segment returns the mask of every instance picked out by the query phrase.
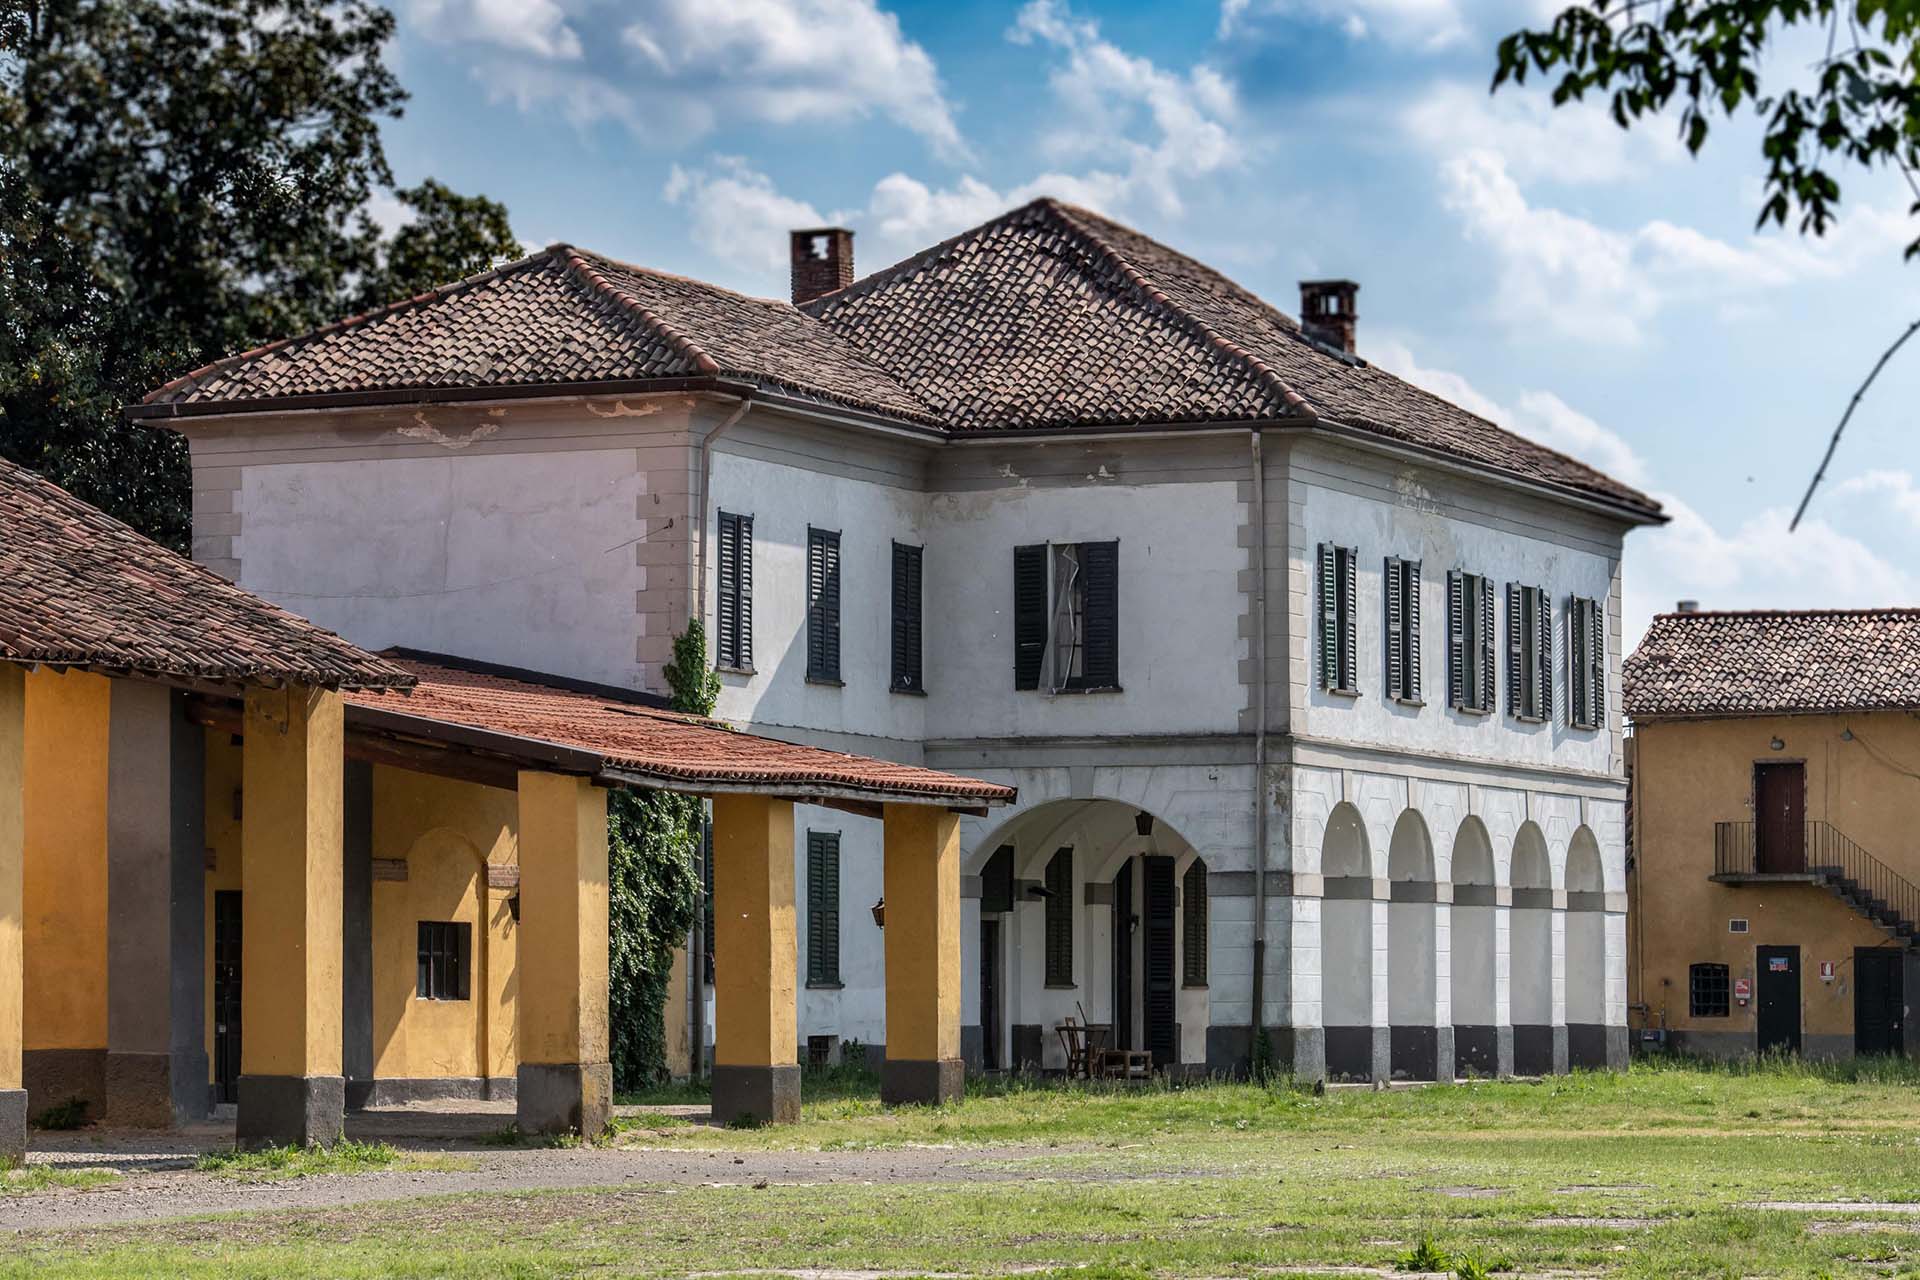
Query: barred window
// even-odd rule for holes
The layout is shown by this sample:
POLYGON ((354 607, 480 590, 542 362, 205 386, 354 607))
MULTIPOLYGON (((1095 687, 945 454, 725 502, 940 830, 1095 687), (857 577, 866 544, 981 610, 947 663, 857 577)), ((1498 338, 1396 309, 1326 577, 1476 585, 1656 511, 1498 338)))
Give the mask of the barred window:
POLYGON ((1691 965, 1689 976, 1689 995, 1690 1015, 1694 1017, 1727 1017, 1730 1013, 1730 994, 1729 967, 1724 964, 1703 963, 1691 965))
POLYGON ((418 999, 463 1001, 470 999, 469 968, 471 925, 464 922, 419 921, 418 926, 418 953, 416 995, 418 999))

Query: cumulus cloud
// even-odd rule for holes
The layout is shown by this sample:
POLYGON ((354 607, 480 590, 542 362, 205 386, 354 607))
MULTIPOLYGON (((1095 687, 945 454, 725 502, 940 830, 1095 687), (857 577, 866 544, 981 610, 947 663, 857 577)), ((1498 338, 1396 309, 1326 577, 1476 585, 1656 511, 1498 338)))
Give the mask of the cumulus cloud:
POLYGON ((714 257, 749 268, 775 272, 788 265, 788 231, 820 226, 829 222, 811 204, 779 194, 770 178, 751 169, 741 157, 716 156, 704 167, 689 169, 674 165, 663 193, 668 201, 688 209, 691 237, 714 257))
POLYGON ((1350 39, 1361 40, 1376 37, 1392 42, 1435 51, 1457 44, 1467 36, 1469 28, 1461 5, 1454 0, 1222 0, 1217 33, 1222 41, 1242 32, 1263 18, 1305 19, 1337 24, 1350 39))
POLYGON ((405 12, 410 24, 430 39, 456 46, 469 56, 475 74, 491 93, 526 108, 556 104, 577 124, 613 119, 647 139, 686 142, 733 120, 778 124, 837 123, 879 115, 917 133, 946 158, 966 159, 966 148, 931 56, 902 32, 897 18, 871 0, 735 0, 720 6, 701 0, 572 0, 564 10, 558 0, 413 0, 405 12))
POLYGON ((1498 154, 1514 181, 1525 184, 1543 180, 1579 184, 1608 183, 1644 175, 1650 166, 1680 160, 1687 155, 1674 133, 1655 124, 1628 131, 1618 127, 1600 100, 1570 102, 1556 107, 1545 94, 1520 92, 1489 94, 1484 85, 1445 80, 1434 83, 1402 111, 1401 123, 1409 137, 1424 150, 1448 160, 1476 150, 1498 154))

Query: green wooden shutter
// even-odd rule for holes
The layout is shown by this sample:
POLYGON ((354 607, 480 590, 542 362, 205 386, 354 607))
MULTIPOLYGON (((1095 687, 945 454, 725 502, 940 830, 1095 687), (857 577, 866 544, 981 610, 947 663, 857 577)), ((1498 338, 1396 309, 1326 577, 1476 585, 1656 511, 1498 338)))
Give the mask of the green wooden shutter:
POLYGON ((839 837, 837 833, 807 832, 807 969, 809 983, 831 985, 840 982, 840 950, 839 837))
POLYGON ((1085 587, 1085 613, 1083 647, 1083 686, 1089 688, 1118 688, 1119 684, 1117 651, 1118 637, 1118 541, 1080 544, 1080 555, 1085 587))
POLYGON ((1045 903, 1045 978, 1047 986, 1064 987, 1073 986, 1073 849, 1064 847, 1057 851, 1047 867, 1045 887, 1050 891, 1045 903))
POLYGON ((922 617, 922 548, 895 542, 892 546, 891 687, 899 692, 923 692, 922 617))
POLYGON ((1567 636, 1568 650, 1568 720, 1572 728, 1590 728, 1587 712, 1589 706, 1585 636, 1587 621, 1585 602, 1581 597, 1569 597, 1567 636))
POLYGON ((1421 617, 1422 561, 1414 560, 1401 563, 1406 581, 1403 591, 1403 608, 1405 624, 1403 687, 1405 697, 1414 701, 1422 700, 1424 693, 1422 666, 1421 617))
POLYGON ((711 817, 703 811, 702 818, 701 863, 703 911, 703 981, 710 986, 714 981, 716 928, 714 909, 714 858, 711 817))
POLYGON ((1477 690, 1477 710, 1492 713, 1496 708, 1496 661, 1495 602, 1491 579, 1484 576, 1476 576, 1474 582, 1480 618, 1479 644, 1480 648, 1480 680, 1477 690))
POLYGON ((1534 685, 1537 692, 1536 714, 1542 719, 1551 722, 1553 717, 1553 636, 1551 594, 1544 588, 1534 588, 1531 592, 1538 629, 1534 654, 1537 669, 1534 674, 1534 685))
POLYGON ((1590 621, 1587 631, 1590 656, 1586 666, 1590 674, 1590 686, 1589 719, 1594 728, 1604 727, 1606 720, 1607 620, 1604 601, 1595 599, 1588 602, 1590 621))
POLYGON ((1466 709, 1468 705, 1468 665, 1470 658, 1466 644, 1466 600, 1465 577, 1458 569, 1448 571, 1448 600, 1446 614, 1449 705, 1457 709, 1466 709))
POLYGON ((807 567, 807 679, 837 683, 841 678, 840 643, 840 535, 836 532, 809 527, 808 532, 807 567))
POLYGON ((739 660, 740 616, 739 612, 740 588, 737 572, 740 529, 738 515, 721 511, 717 520, 715 648, 717 666, 737 669, 743 665, 739 660))
POLYGON ((1048 548, 1045 543, 1015 547, 1014 592, 1014 669, 1016 690, 1032 690, 1038 688, 1048 629, 1048 548))
POLYGON ((1332 544, 1319 545, 1320 651, 1320 681, 1323 688, 1334 689, 1339 687, 1339 626, 1339 587, 1337 569, 1337 551, 1332 544))
POLYGON ((1389 556, 1384 560, 1383 577, 1387 696, 1393 700, 1405 697, 1405 660, 1403 648, 1405 634, 1403 593, 1404 589, 1403 564, 1398 558, 1389 556))
POLYGON ((1357 586, 1357 548, 1344 548, 1340 553, 1341 583, 1340 667, 1341 689, 1351 691, 1358 689, 1357 639, 1358 629, 1357 586))
POLYGON ((1524 692, 1527 674, 1524 668, 1524 642, 1525 612, 1522 599, 1522 590, 1517 584, 1509 583, 1506 589, 1507 686, 1509 715, 1524 715, 1524 692))
POLYGON ((1208 983, 1208 892, 1207 867, 1203 860, 1196 858, 1184 874, 1182 883, 1183 945, 1183 982, 1185 986, 1202 987, 1208 983))

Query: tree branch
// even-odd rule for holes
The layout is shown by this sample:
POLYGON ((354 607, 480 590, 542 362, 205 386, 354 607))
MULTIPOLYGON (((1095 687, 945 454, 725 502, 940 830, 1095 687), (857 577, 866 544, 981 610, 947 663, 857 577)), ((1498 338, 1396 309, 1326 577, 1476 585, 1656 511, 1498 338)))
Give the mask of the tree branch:
POLYGON ((1796 530, 1810 503, 1817 487, 1824 477, 1842 435, 1856 408, 1881 371, 1902 346, 1920 330, 1920 320, 1916 320, 1883 352, 1864 381, 1854 393, 1833 434, 1820 464, 1789 526, 1789 532, 1796 530))

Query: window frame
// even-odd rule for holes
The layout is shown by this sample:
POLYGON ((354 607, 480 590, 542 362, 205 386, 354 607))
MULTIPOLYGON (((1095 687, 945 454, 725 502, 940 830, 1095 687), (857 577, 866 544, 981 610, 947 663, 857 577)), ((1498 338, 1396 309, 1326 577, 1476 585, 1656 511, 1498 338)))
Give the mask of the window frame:
POLYGON ((418 920, 417 925, 416 987, 415 999, 450 1003, 471 1001, 472 941, 472 923, 465 921, 418 920))
POLYGON ((808 988, 838 989, 843 986, 841 963, 841 833, 807 830, 805 843, 807 923, 806 971, 808 988))
POLYGON ((923 628, 924 602, 924 546, 892 541, 890 691, 901 694, 924 695, 924 651, 923 628))
POLYGON ((1729 964, 1714 962, 1700 962, 1689 965, 1689 1018, 1731 1018, 1731 977, 1729 964))
POLYGON ((1119 661, 1119 539, 1093 541, 1027 544, 1015 547, 1014 602, 1015 690, 1054 694, 1122 692, 1119 661), (1080 655, 1080 672, 1061 678, 1058 671, 1062 639, 1056 628, 1063 605, 1079 623, 1079 642, 1067 649, 1080 655), (1075 573, 1065 581, 1057 570, 1063 557, 1075 566, 1075 573), (1070 592, 1077 592, 1080 603, 1076 611, 1070 592))
POLYGON ((1051 989, 1073 989, 1078 986, 1074 978, 1074 959, 1073 846, 1063 846, 1056 851, 1045 868, 1043 883, 1048 892, 1044 900, 1044 985, 1051 989))
POLYGON ((842 556, 840 532, 808 525, 807 537, 805 589, 806 635, 806 683, 836 687, 843 686, 841 655, 842 556))
POLYGON ((753 515, 719 510, 716 521, 714 659, 717 671, 746 675, 754 675, 752 601, 753 555, 753 515))

